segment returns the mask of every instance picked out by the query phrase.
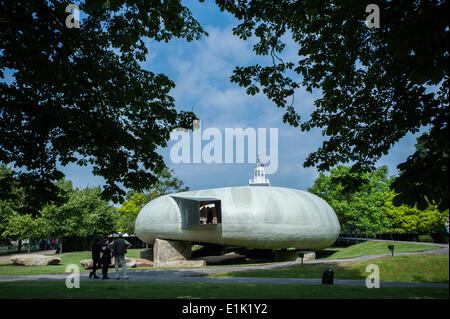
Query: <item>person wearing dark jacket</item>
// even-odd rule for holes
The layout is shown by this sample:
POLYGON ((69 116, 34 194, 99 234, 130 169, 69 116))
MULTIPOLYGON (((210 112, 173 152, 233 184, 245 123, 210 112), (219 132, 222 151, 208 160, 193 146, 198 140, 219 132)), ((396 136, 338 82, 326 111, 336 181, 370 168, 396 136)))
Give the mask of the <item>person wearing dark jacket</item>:
POLYGON ((99 240, 100 239, 96 237, 92 245, 92 253, 93 267, 93 271, 90 273, 89 278, 90 280, 93 276, 94 278, 95 279, 99 279, 99 278, 96 274, 97 269, 101 267, 99 267, 100 256, 101 246, 99 240))
POLYGON ((127 251, 131 246, 131 244, 122 237, 124 236, 120 233, 118 233, 119 238, 111 242, 108 246, 112 250, 115 261, 115 279, 120 279, 119 268, 119 263, 122 267, 124 279, 128 279, 127 273, 126 270, 126 262, 125 255, 127 251))
POLYGON ((108 276, 108 270, 109 266, 111 263, 112 256, 111 255, 111 251, 109 248, 109 242, 107 238, 105 238, 103 246, 101 247, 102 251, 102 256, 100 260, 100 264, 102 265, 102 271, 103 279, 110 279, 108 276))
POLYGON ((210 208, 208 206, 207 213, 207 224, 212 224, 213 222, 213 214, 210 208))

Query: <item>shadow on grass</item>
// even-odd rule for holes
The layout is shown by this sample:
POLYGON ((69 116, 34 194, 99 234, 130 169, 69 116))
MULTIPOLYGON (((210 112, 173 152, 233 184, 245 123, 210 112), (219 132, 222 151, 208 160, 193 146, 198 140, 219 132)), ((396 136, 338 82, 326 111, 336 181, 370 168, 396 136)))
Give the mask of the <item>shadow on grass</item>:
POLYGON ((96 299, 111 298, 173 298, 182 299, 207 298, 258 299, 313 298, 425 298, 448 298, 448 289, 443 288, 401 287, 386 287, 378 289, 368 289, 364 287, 331 286, 313 285, 288 285, 213 283, 144 283, 122 282, 92 282, 82 283, 80 289, 68 289, 59 282, 28 282, 0 283, 0 289, 3 293, 0 298, 92 298, 96 299))
POLYGON ((316 259, 323 259, 331 256, 340 251, 337 249, 329 249, 325 250, 321 250, 316 252, 316 259))

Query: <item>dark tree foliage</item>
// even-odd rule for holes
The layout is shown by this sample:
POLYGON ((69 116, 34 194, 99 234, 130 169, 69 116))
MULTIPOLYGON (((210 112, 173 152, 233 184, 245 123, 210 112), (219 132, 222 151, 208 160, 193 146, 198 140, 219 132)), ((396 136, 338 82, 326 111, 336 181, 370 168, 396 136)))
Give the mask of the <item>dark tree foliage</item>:
MULTIPOLYGON (((449 191, 448 172, 448 148, 443 151, 440 145, 434 145, 438 143, 445 145, 448 141, 448 134, 444 135, 438 134, 432 138, 425 132, 417 141, 415 153, 408 157, 407 161, 399 165, 400 175, 394 182, 392 186, 399 194, 393 198, 394 205, 398 206, 404 203, 410 206, 417 204, 417 208, 423 210, 430 206, 427 200, 432 199, 437 203, 439 211, 444 211, 449 208, 448 197, 449 191), (442 196, 442 194, 447 194, 447 196, 442 196)), ((430 134, 437 131, 433 130, 430 134)))
MULTIPOLYGON (((35 185, 31 183, 29 184, 21 184, 18 179, 14 171, 9 168, 4 164, 0 162, 0 216, 3 212, 12 211, 22 214, 30 214, 34 216, 38 215, 40 210, 45 203, 43 193, 36 190, 35 185)), ((52 201, 56 204, 60 204, 64 202, 67 195, 66 190, 58 187, 56 192, 52 193, 52 201)), ((8 216, 10 214, 5 212, 4 216, 8 216)))
POLYGON ((63 164, 92 165, 94 174, 105 178, 104 196, 115 201, 122 200, 125 193, 121 185, 138 190, 148 188, 156 182, 155 173, 165 168, 162 157, 156 153, 157 147, 166 145, 171 130, 177 127, 189 127, 194 117, 192 112, 177 111, 169 91, 176 85, 163 74, 157 74, 143 69, 140 65, 148 52, 144 40, 167 41, 175 37, 184 38, 188 41, 200 38, 205 33, 186 7, 178 0, 159 1, 155 0, 136 0, 78 1, 81 12, 80 28, 66 28, 66 7, 70 1, 47 0, 20 1, 0 0, 0 78, 0 149, 0 162, 13 165, 18 173, 16 177, 21 185, 33 185, 33 189, 45 201, 53 200, 57 191, 53 182, 62 178, 63 174, 57 167, 58 163, 63 164))
POLYGON ((306 167, 317 166, 319 170, 327 170, 339 163, 353 162, 353 171, 373 169, 376 161, 409 132, 416 133, 425 125, 430 131, 421 138, 426 150, 421 150, 398 167, 404 172, 394 185, 396 192, 401 193, 398 199, 409 204, 417 201, 425 203, 424 197, 441 204, 440 209, 448 208, 448 153, 449 147, 448 128, 449 56, 449 6, 447 0, 406 0, 402 1, 360 0, 297 0, 261 1, 239 0, 215 0, 220 8, 233 14, 240 22, 233 32, 244 40, 254 35, 258 40, 253 49, 257 55, 270 55, 272 63, 267 66, 256 65, 236 67, 231 80, 247 88, 248 95, 261 91, 279 107, 286 108, 283 121, 307 131, 314 127, 322 128, 323 135, 329 137, 318 150, 310 154, 304 163, 306 167), (302 122, 293 104, 294 89, 303 84, 310 93, 314 89, 320 89, 321 97, 315 101, 315 109, 308 120, 302 122), (280 40, 283 34, 291 35, 298 47, 298 61, 284 61, 278 57, 286 45, 280 40), (378 4, 380 11, 380 28, 368 28, 365 23, 367 15, 365 7, 369 4, 378 4))

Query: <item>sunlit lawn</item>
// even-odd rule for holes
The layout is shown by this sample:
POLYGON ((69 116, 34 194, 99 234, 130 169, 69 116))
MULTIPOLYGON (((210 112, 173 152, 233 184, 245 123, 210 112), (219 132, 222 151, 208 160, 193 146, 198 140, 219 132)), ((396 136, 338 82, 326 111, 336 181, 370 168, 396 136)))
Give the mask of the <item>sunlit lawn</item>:
MULTIPOLYGON (((83 266, 79 262, 84 259, 89 259, 92 257, 90 251, 85 251, 83 252, 71 252, 60 254, 53 255, 62 259, 59 265, 38 266, 22 266, 14 265, 10 262, 0 264, 0 276, 24 275, 43 274, 48 274, 65 273, 67 265, 72 264, 78 265, 80 267, 80 271, 85 271, 83 266)), ((130 249, 127 254, 127 257, 135 258, 139 258, 139 252, 145 249, 130 249)))
POLYGON ((344 248, 337 248, 331 247, 321 252, 327 252, 327 259, 336 259, 356 257, 369 255, 386 254, 390 254, 391 252, 388 248, 389 245, 394 245, 394 253, 407 252, 423 251, 430 250, 439 249, 439 247, 431 245, 425 244, 404 243, 400 242, 392 242, 369 241, 357 244, 344 248))
POLYGON ((256 270, 210 275, 208 276, 241 277, 259 277, 282 278, 321 278, 323 271, 330 267, 334 272, 335 279, 365 279, 369 273, 366 272, 367 265, 374 264, 378 266, 380 271, 380 281, 387 281, 420 282, 437 283, 449 283, 449 255, 409 255, 407 256, 399 256, 380 258, 374 260, 355 262, 325 263, 327 264, 306 264, 288 268, 265 270, 256 270))
MULTIPOLYGON (((379 289, 368 289, 364 287, 308 285, 285 285, 218 283, 184 283, 120 282, 115 281, 103 282, 81 282, 81 289, 67 289, 63 281, 35 281, 31 282, 0 282, 0 298, 212 298, 216 299, 225 298, 241 299, 250 298, 283 298, 363 298, 448 298, 448 288, 406 287, 383 287, 379 289)), ((381 281, 395 281, 437 283, 449 283, 449 255, 410 255, 382 258, 368 261, 302 265, 288 268, 268 270, 258 270, 220 274, 211 276, 244 277, 299 278, 321 278, 323 271, 330 265, 335 273, 335 279, 365 279, 368 274, 365 270, 367 265, 374 264, 379 265, 381 281)), ((14 266, 10 263, 0 264, 0 275, 17 275, 65 273, 67 264, 78 264, 82 272, 84 269, 78 262, 91 257, 91 252, 75 252, 56 255, 63 259, 60 265, 30 267, 14 266)), ((330 258, 335 259, 337 254, 342 258, 358 255, 363 251, 367 254, 387 253, 382 249, 390 243, 369 242, 339 249, 330 258)), ((422 245, 406 244, 396 246, 396 252, 423 249, 422 245)), ((130 249, 127 256, 138 259, 141 249, 130 249)))
MULTIPOLYGON (((388 281, 433 282, 448 283, 449 273, 449 262, 448 255, 412 255, 410 256, 397 256, 361 262, 342 262, 338 264, 330 264, 335 273, 335 279, 364 279, 368 275, 365 271, 367 264, 377 264, 380 268, 381 280, 388 281)), ((11 261, 0 265, 0 276, 65 273, 67 265, 72 264, 78 265, 81 271, 87 271, 79 264, 80 260, 92 258, 89 251, 84 252, 73 252, 55 255, 63 259, 59 265, 25 267, 12 265, 11 261)), ((321 278, 323 270, 327 268, 329 264, 318 264, 316 265, 305 265, 288 268, 272 270, 259 270, 222 274, 218 276, 247 277, 245 276, 260 277, 316 278, 321 278)), ((325 250, 334 254, 324 259, 347 258, 356 256, 389 253, 387 246, 391 243, 370 241, 345 248, 330 248, 325 250)), ((395 252, 412 251, 418 251, 426 249, 435 249, 435 246, 418 244, 395 243, 395 252)), ((126 257, 139 258, 139 253, 143 249, 130 249, 126 257)), ((153 268, 138 268, 148 270, 153 268)))

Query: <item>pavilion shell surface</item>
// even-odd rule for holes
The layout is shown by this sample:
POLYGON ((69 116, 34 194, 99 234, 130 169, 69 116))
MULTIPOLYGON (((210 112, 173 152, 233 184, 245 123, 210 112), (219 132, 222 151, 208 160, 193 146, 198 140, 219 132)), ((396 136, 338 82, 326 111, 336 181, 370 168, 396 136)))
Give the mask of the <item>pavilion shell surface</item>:
POLYGON ((136 235, 145 242, 152 243, 157 238, 238 246, 261 249, 294 248, 298 249, 317 250, 331 246, 337 238, 340 232, 339 222, 332 208, 321 198, 313 194, 299 190, 287 188, 268 186, 242 186, 202 190, 166 195, 153 200, 143 207, 137 217, 135 224, 136 235), (182 212, 172 196, 193 198, 198 197, 215 198, 221 200, 221 223, 214 225, 208 225, 191 228, 182 228, 182 212))

